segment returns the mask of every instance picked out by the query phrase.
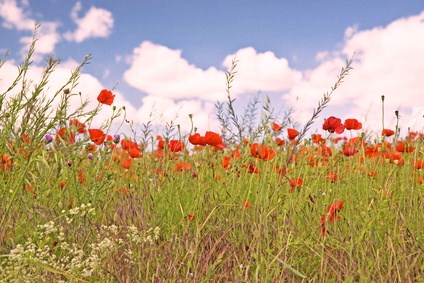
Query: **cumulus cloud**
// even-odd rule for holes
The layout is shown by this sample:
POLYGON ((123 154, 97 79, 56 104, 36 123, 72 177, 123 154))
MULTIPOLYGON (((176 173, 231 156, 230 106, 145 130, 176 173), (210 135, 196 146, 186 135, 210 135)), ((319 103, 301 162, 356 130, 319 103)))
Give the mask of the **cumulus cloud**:
POLYGON ((258 53, 254 48, 250 47, 238 50, 235 54, 227 56, 224 60, 223 65, 227 69, 231 69, 231 63, 235 57, 238 62, 236 70, 237 72, 232 89, 237 93, 244 93, 261 91, 266 92, 280 92, 290 88, 301 80, 302 76, 301 72, 295 70, 289 67, 288 59, 284 58, 277 58, 273 52, 258 53))
POLYGON ((9 29, 15 29, 23 31, 30 30, 34 29, 34 21, 30 17, 30 13, 26 9, 28 5, 25 1, 21 1, 21 6, 19 6, 16 0, 0 0, 0 17, 3 18, 2 26, 9 29))
POLYGON ((225 73, 213 67, 203 70, 191 64, 181 56, 181 50, 173 50, 164 46, 145 41, 138 47, 134 49, 130 68, 124 74, 124 79, 130 85, 151 95, 166 98, 176 99, 189 98, 200 98, 211 101, 225 98, 225 73))
POLYGON ((113 16, 111 12, 105 9, 94 7, 94 6, 89 9, 84 16, 80 18, 78 15, 82 7, 81 2, 77 2, 73 8, 71 12, 71 17, 77 26, 77 29, 73 32, 67 32, 64 36, 67 40, 72 41, 81 42, 89 38, 100 37, 108 37, 110 34, 114 24, 114 20, 113 16))
POLYGON ((331 102, 332 109, 342 109, 344 118, 354 117, 362 120, 367 128, 378 132, 381 127, 381 95, 385 95, 386 126, 394 128, 395 119, 394 111, 398 110, 401 115, 400 127, 405 130, 409 127, 419 130, 424 129, 424 83, 419 74, 424 74, 424 12, 418 15, 399 19, 384 27, 378 27, 366 30, 360 30, 356 27, 349 27, 346 31, 342 49, 325 56, 319 56, 321 60, 317 67, 304 72, 304 76, 301 82, 295 85, 283 98, 287 102, 294 104, 297 110, 296 119, 303 123, 311 116, 304 113, 312 113, 323 93, 329 90, 336 79, 337 75, 344 64, 344 60, 356 53, 354 68, 340 88, 335 93, 331 102))
POLYGON ((198 127, 204 129, 208 126, 219 127, 215 117, 213 103, 226 99, 225 82, 225 71, 230 69, 233 58, 238 59, 235 78, 231 89, 233 98, 245 93, 260 92, 282 92, 292 87, 302 80, 302 73, 290 68, 287 59, 277 57, 271 52, 260 53, 251 47, 240 49, 234 54, 226 56, 222 62, 223 70, 213 67, 202 69, 190 63, 182 57, 182 50, 174 50, 162 45, 146 41, 135 48, 130 59, 130 66, 124 74, 124 80, 130 85, 148 94, 143 100, 142 113, 149 113, 149 109, 154 105, 163 112, 163 117, 170 120, 177 114, 186 120, 189 113, 193 114, 198 127))
MULTIPOLYGON (((20 1, 20 6, 16 0, 0 0, 0 17, 3 19, 2 24, 5 28, 23 31, 33 32, 35 28, 36 20, 31 17, 28 1, 20 1)), ((39 54, 49 54, 53 52, 56 45, 61 39, 61 37, 57 30, 60 25, 58 22, 41 21, 37 36, 37 47, 35 51, 35 60, 39 59, 39 54)), ((32 41, 32 35, 22 37, 20 41, 23 45, 22 54, 26 54, 32 41)))

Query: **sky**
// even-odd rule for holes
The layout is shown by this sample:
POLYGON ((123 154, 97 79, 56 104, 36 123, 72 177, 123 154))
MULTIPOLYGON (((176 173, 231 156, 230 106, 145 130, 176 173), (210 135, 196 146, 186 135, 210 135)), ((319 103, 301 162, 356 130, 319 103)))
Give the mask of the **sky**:
MULTIPOLYGON (((306 1, 273 0, 269 1, 234 0, 199 1, 123 0, 82 1, 68 0, 0 0, 0 55, 8 54, 8 60, 0 70, 0 92, 4 92, 17 74, 17 67, 24 59, 33 35, 35 23, 40 24, 35 52, 29 75, 35 84, 49 55, 61 59, 46 91, 46 96, 60 86, 87 54, 91 54, 90 64, 84 67, 76 90, 91 101, 88 107, 96 107, 96 97, 102 88, 112 89, 116 96, 114 106, 126 108, 126 119, 133 122, 136 131, 150 119, 158 128, 172 121, 188 132, 191 126, 188 115, 192 113, 194 125, 202 132, 208 130, 219 131, 220 127, 215 114, 215 103, 226 99, 225 73, 231 68, 231 60, 237 58, 236 74, 230 91, 239 114, 252 96, 270 97, 276 116, 276 122, 284 123, 284 113, 289 109, 293 109, 292 116, 299 130, 309 119, 324 93, 330 90, 346 60, 354 56, 353 69, 333 95, 329 105, 316 121, 312 130, 319 132, 325 117, 336 116, 342 119, 355 118, 362 122, 365 130, 377 134, 382 130, 381 95, 385 97, 385 127, 395 129, 395 110, 400 112, 399 126, 404 132, 408 129, 424 131, 424 0, 376 0, 336 1, 332 0, 306 1)), ((111 107, 103 107, 96 123, 106 120, 112 113, 111 107)))

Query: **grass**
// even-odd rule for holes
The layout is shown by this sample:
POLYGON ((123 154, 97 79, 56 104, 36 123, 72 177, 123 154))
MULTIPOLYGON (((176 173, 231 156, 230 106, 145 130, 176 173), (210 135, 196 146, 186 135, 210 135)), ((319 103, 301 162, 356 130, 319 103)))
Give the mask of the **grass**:
POLYGON ((248 114, 256 111, 257 102, 253 101, 244 119, 236 116, 230 94, 231 83, 236 77, 236 59, 227 77, 228 104, 217 104, 219 118, 226 135, 208 139, 205 146, 190 145, 183 133, 175 134, 175 124, 169 123, 163 140, 151 138, 151 123, 145 123, 143 141, 132 140, 122 135, 107 137, 109 127, 124 110, 119 108, 101 128, 105 131, 100 142, 84 130, 91 129, 91 120, 105 107, 115 107, 101 104, 90 110, 84 101, 76 111, 69 111, 69 100, 80 95, 73 93, 83 62, 52 98, 45 96, 45 84, 59 61, 47 60, 46 71, 38 84, 32 88, 24 76, 30 65, 33 46, 15 82, 0 98, 3 106, 0 111, 0 176, 0 281, 7 282, 300 282, 415 282, 424 280, 424 231, 422 227, 424 207, 423 175, 420 163, 424 157, 423 136, 412 133, 405 137, 393 136, 379 136, 373 140, 363 132, 352 130, 350 134, 360 140, 334 141, 338 134, 322 131, 325 140, 317 142, 316 137, 305 135, 311 124, 320 122, 318 115, 329 101, 332 93, 346 76, 353 61, 348 61, 330 92, 326 94, 297 138, 291 141, 286 138, 283 130, 273 131, 270 124, 273 119, 270 102, 265 105, 263 118, 256 128, 241 122, 255 120, 248 114), (251 150, 254 142, 268 146, 257 151, 251 150), (412 151, 397 148, 401 141, 406 143, 412 151), (285 145, 277 146, 275 137, 285 138, 285 145), (170 144, 181 140, 184 147, 180 150, 170 144), (291 186, 292 178, 301 178, 301 184, 291 186), (65 128, 63 136, 57 134, 61 128, 65 128), (225 143, 225 149, 220 148, 220 141, 225 143))

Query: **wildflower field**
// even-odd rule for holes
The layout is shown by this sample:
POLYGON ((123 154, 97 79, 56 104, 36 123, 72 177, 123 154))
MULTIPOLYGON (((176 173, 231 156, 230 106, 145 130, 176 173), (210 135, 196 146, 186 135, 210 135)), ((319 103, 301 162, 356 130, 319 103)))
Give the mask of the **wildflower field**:
MULTIPOLYGON (((100 90, 91 97, 97 97, 98 106, 91 110, 83 100, 77 110, 69 111, 69 99, 80 95, 74 93, 82 63, 54 93, 47 96, 44 88, 58 61, 49 58, 41 80, 30 86, 25 75, 30 66, 32 46, 27 59, 21 65, 15 82, 0 97, 0 282, 407 282, 424 281, 424 162, 423 129, 410 129, 401 136, 398 125, 393 129, 384 128, 384 97, 382 97, 382 129, 363 129, 360 117, 321 117, 320 113, 351 69, 352 60, 347 61, 335 83, 323 97, 306 125, 294 128, 285 120, 274 117, 268 100, 261 108, 254 99, 247 107, 245 115, 239 116, 235 113, 230 92, 232 81, 237 79, 235 61, 226 78, 228 101, 215 104, 221 128, 198 133, 193 125, 190 133, 181 132, 179 126, 170 124, 163 133, 154 133, 149 122, 133 134, 110 130, 112 123, 122 120, 123 108, 116 109, 113 90, 100 90), (115 113, 102 125, 92 126, 92 119, 111 106, 115 113), (310 133, 311 124, 319 124, 320 132, 310 133)), ((188 117, 194 126, 196 117, 188 117)))

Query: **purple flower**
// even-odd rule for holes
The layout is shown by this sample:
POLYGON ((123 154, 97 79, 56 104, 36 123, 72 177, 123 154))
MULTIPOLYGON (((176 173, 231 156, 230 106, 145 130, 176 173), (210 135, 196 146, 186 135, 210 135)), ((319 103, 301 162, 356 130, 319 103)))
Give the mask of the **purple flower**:
POLYGON ((91 152, 89 154, 88 152, 87 158, 91 160, 95 157, 94 156, 91 152))
POLYGON ((49 143, 53 141, 53 137, 51 135, 47 134, 46 133, 45 138, 46 142, 49 143))
POLYGON ((120 134, 115 134, 114 137, 113 141, 116 145, 117 144, 120 142, 120 134))

